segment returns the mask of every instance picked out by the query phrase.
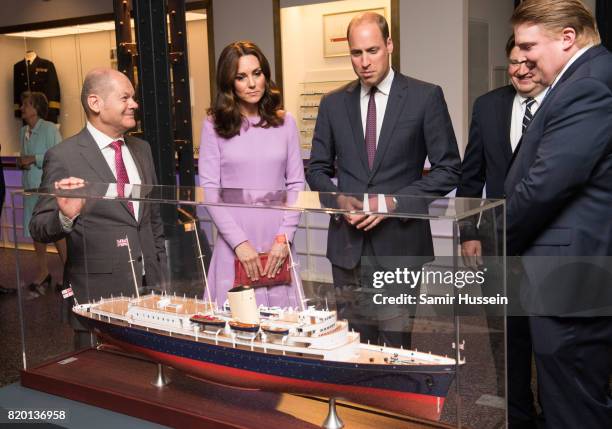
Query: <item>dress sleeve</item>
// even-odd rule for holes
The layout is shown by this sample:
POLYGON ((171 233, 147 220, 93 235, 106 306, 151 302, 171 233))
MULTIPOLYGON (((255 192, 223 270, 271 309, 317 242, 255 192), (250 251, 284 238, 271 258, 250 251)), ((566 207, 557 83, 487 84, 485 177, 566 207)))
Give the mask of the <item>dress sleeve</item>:
MULTIPOLYGON (((202 132, 200 150, 198 163, 199 171, 200 187, 204 188, 205 201, 213 203, 220 202, 221 174, 221 153, 219 145, 223 143, 223 139, 219 138, 214 129, 213 124, 211 119, 207 117, 202 128, 202 132)), ((231 209, 224 207, 207 206, 207 209, 215 225, 223 238, 229 245, 233 249, 241 243, 248 240, 246 233, 237 224, 231 214, 231 209)))
MULTIPOLYGON (((298 129, 294 119, 290 114, 286 114, 285 121, 287 149, 287 156, 285 172, 285 183, 288 194, 287 205, 294 204, 297 199, 299 191, 303 191, 305 186, 304 167, 301 155, 298 129)), ((297 211, 286 210, 284 213, 282 222, 278 232, 279 235, 287 235, 288 240, 292 241, 300 219, 301 213, 297 211)))

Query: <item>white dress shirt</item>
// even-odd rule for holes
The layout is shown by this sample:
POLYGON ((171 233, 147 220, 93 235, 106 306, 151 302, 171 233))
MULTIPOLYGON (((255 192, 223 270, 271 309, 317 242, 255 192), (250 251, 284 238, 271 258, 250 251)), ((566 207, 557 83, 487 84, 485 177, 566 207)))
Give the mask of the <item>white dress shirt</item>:
MULTIPOLYGON (((522 126, 526 108, 527 97, 521 95, 517 92, 513 101, 510 132, 510 139, 512 152, 514 152, 522 136, 522 126)), ((536 96, 534 98, 535 101, 531 107, 531 112, 533 116, 541 104, 547 92, 546 88, 536 96)))
MULTIPOLYGON (((385 113, 391 87, 394 76, 394 71, 390 68, 387 75, 377 86, 377 91, 375 95, 376 109, 376 146, 378 146, 379 138, 385 113)), ((367 115, 370 92, 371 87, 365 86, 362 83, 360 94, 360 102, 362 125, 365 139, 367 115)))
MULTIPOLYGON (((114 139, 101 132, 88 121, 87 124, 87 129, 100 149, 105 159, 115 178, 117 177, 115 165, 115 150, 111 147, 111 143, 117 140, 120 140, 124 142, 121 147, 122 158, 129 178, 130 185, 141 184, 141 180, 133 158, 123 138, 114 139)), ((139 201, 132 201, 135 216, 138 221, 139 205, 139 201)), ((125 191, 125 195, 130 195, 131 186, 126 185, 125 191)))

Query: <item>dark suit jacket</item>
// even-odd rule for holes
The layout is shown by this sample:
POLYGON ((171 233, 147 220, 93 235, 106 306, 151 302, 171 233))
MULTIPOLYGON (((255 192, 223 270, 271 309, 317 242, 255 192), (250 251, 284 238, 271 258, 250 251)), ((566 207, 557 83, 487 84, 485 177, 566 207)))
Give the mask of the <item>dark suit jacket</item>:
MULTIPOLYGON (((396 72, 392 83, 372 170, 369 169, 360 110, 360 84, 357 80, 325 96, 320 104, 307 176, 307 180, 312 190, 326 192, 399 194, 412 196, 445 195, 457 185, 460 169, 460 159, 450 118, 441 88, 400 74, 396 72), (428 176, 422 174, 426 156, 432 165, 428 176), (337 187, 331 180, 337 167, 337 187)), ((419 220, 403 221, 397 218, 387 218, 370 232, 364 233, 342 219, 331 218, 329 229, 327 255, 332 263, 344 268, 354 268, 360 260, 365 235, 369 234, 375 256, 410 256, 415 259, 406 261, 407 265, 418 266, 433 258, 433 245, 428 221, 419 220)), ((400 203, 398 211, 407 210, 400 203)))
POLYGON ((591 48, 575 61, 546 96, 524 135, 507 176, 505 187, 507 198, 507 239, 509 255, 523 255, 523 264, 531 286, 528 290, 531 295, 524 297, 524 303, 532 304, 532 312, 539 314, 566 314, 587 309, 592 299, 602 305, 610 305, 611 278, 605 272, 611 268, 606 256, 612 255, 612 54, 600 45, 591 48))
MULTIPOLYGON (((162 280, 160 263, 165 263, 165 252, 163 230, 158 204, 140 202, 138 222, 129 211, 126 202, 98 199, 88 200, 81 214, 76 219, 71 232, 67 234, 62 230, 57 203, 55 197, 41 197, 35 207, 30 225, 30 231, 34 240, 41 242, 53 242, 64 237, 67 239, 68 261, 66 265, 64 278, 71 283, 78 301, 121 294, 134 294, 134 285, 127 247, 117 247, 117 240, 128 236, 132 254, 136 260, 135 266, 137 281, 141 280, 143 257, 148 285, 158 285, 162 280)), ((45 153, 41 188, 52 188, 55 181, 71 176, 82 178, 91 183, 116 183, 115 178, 93 138, 86 128, 78 134, 62 142, 45 153)), ((156 185, 157 181, 150 147, 145 141, 127 136, 125 141, 138 169, 142 184, 156 185)))
MULTIPOLYGON (((485 182, 487 198, 499 199, 504 198, 504 181, 512 155, 510 132, 513 102, 516 92, 512 85, 508 85, 489 92, 477 98, 473 107, 468 143, 462 165, 461 179, 456 193, 456 197, 475 198, 481 198, 485 182)), ((475 220, 472 218, 461 223, 461 241, 480 239, 475 220)))

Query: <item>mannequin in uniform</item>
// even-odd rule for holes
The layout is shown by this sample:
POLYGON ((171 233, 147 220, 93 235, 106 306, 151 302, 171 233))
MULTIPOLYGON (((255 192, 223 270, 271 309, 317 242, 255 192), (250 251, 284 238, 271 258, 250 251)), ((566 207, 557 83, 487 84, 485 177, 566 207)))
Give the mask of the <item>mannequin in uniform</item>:
POLYGON ((37 55, 35 51, 31 50, 26 52, 24 59, 14 65, 14 107, 15 117, 21 118, 21 94, 26 91, 35 92, 42 92, 46 97, 48 101, 48 113, 46 118, 41 118, 56 123, 58 122, 60 106, 60 89, 57 74, 53 63, 37 55))

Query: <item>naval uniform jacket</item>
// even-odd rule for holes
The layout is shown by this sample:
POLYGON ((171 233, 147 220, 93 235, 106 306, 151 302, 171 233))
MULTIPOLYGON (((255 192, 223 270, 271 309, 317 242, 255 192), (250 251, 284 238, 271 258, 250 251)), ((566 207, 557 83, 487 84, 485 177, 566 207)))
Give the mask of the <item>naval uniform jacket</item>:
POLYGON ((21 112, 20 108, 21 102, 21 94, 26 91, 32 91, 44 93, 47 98, 49 105, 49 109, 47 118, 42 118, 57 123, 58 121, 60 106, 60 88, 58 79, 54 64, 50 61, 37 56, 28 67, 26 64, 26 59, 22 60, 14 65, 14 107, 15 117, 21 118, 21 112))

